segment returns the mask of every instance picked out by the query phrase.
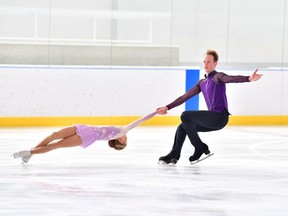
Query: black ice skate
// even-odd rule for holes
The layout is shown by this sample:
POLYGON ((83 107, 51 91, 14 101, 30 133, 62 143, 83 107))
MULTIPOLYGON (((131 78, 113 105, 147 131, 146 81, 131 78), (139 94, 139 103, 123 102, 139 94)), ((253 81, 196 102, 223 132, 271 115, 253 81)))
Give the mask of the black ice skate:
POLYGON ((168 154, 169 155, 164 156, 159 158, 158 164, 170 164, 174 165, 176 164, 178 160, 177 159, 173 157, 168 154))
POLYGON ((201 153, 200 151, 195 151, 193 155, 189 158, 190 164, 192 164, 192 165, 204 160, 213 155, 215 153, 211 153, 209 149, 207 150, 206 151, 201 153), (200 160, 200 158, 204 153, 206 156, 201 158, 200 160))

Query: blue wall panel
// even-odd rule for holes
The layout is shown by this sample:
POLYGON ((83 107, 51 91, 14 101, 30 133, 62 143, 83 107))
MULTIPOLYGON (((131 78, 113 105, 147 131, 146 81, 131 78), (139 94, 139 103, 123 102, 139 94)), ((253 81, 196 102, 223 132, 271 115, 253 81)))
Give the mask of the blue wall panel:
MULTIPOLYGON (((200 70, 196 69, 188 69, 190 70, 186 70, 186 92, 194 86, 199 80, 199 78, 200 70)), ((198 110, 199 108, 199 95, 197 95, 186 101, 185 106, 185 110, 198 110)))

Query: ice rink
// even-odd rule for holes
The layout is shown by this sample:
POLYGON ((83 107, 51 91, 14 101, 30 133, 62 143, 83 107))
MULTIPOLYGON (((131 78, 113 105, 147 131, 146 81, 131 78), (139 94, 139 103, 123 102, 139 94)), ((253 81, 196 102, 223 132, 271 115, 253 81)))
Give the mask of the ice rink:
POLYGON ((190 165, 188 159, 194 150, 186 138, 181 158, 176 166, 158 165, 158 158, 166 154, 170 151, 176 127, 138 127, 128 133, 128 145, 125 150, 119 151, 109 148, 106 142, 100 141, 85 149, 79 147, 56 150, 46 154, 33 156, 28 164, 22 165, 18 159, 14 159, 11 154, 16 151, 28 149, 35 145, 46 136, 60 128, 0 128, 0 143, 1 147, 0 168, 0 215, 7 216, 47 216, 91 216, 95 215, 104 216, 155 216, 159 215, 172 216, 176 215, 189 216, 286 216, 288 211, 288 127, 227 127, 220 131, 205 133, 200 133, 202 140, 209 145, 211 152, 215 152, 213 156, 195 165, 190 165))

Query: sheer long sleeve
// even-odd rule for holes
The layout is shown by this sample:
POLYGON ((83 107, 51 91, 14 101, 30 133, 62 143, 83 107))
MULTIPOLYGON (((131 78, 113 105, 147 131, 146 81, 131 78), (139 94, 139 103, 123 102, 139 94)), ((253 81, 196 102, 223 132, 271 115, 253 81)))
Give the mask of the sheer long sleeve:
POLYGON ((200 84, 202 81, 201 79, 196 85, 189 90, 183 95, 179 97, 171 103, 167 105, 167 107, 169 110, 182 104, 189 99, 198 94, 201 92, 200 85, 200 84))
POLYGON ((114 137, 111 139, 116 139, 126 134, 127 132, 141 124, 142 122, 146 121, 151 118, 155 116, 157 113, 156 111, 152 113, 142 117, 121 128, 121 130, 119 134, 118 134, 114 137))
POLYGON ((246 82, 250 82, 249 80, 249 76, 240 76, 242 75, 234 76, 228 75, 224 73, 220 72, 216 74, 213 78, 213 80, 217 82, 230 83, 237 83, 246 82))

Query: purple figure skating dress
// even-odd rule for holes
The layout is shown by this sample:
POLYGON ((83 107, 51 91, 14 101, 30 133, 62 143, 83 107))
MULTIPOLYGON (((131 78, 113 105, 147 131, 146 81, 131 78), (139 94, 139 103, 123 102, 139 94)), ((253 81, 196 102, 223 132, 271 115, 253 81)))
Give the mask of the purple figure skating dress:
POLYGON ((128 131, 137 126, 143 122, 151 118, 157 114, 158 113, 154 112, 146 116, 142 117, 123 127, 106 126, 100 127, 93 126, 80 124, 75 124, 76 130, 76 134, 79 135, 82 141, 82 147, 85 148, 92 144, 93 143, 98 140, 111 140, 119 138, 127 133, 128 131))

